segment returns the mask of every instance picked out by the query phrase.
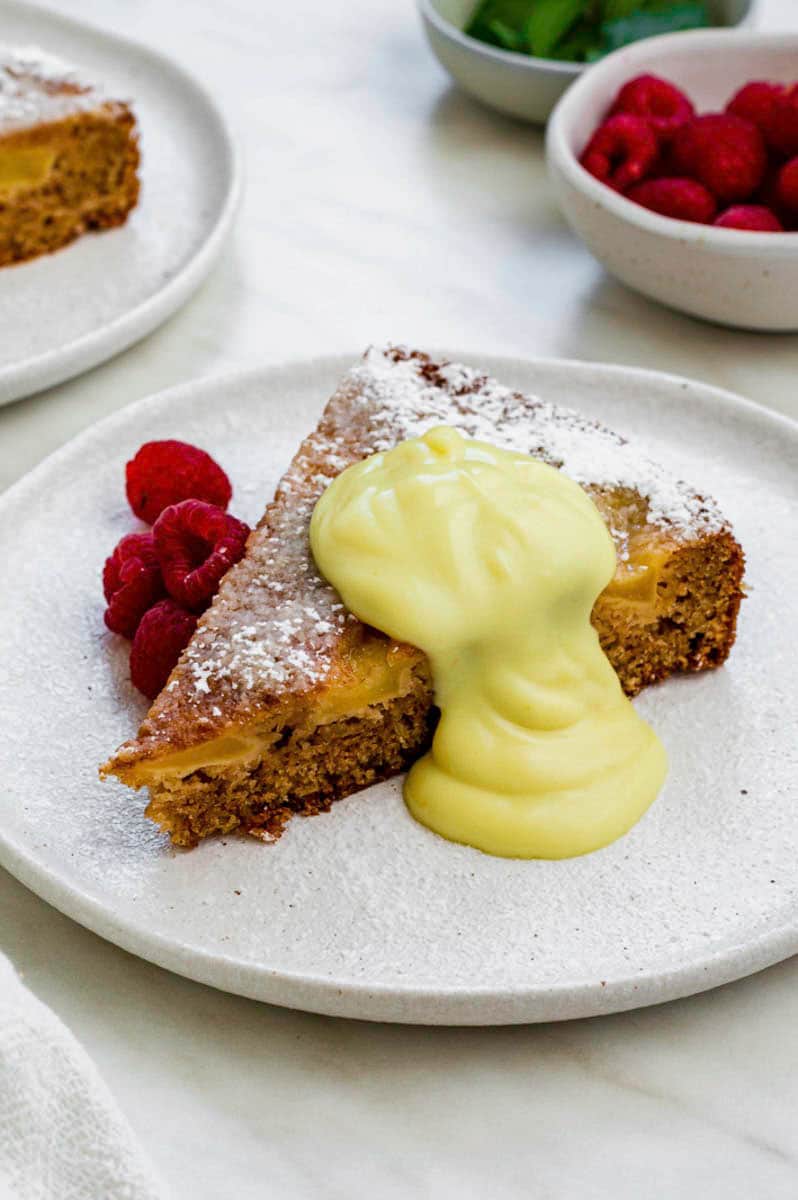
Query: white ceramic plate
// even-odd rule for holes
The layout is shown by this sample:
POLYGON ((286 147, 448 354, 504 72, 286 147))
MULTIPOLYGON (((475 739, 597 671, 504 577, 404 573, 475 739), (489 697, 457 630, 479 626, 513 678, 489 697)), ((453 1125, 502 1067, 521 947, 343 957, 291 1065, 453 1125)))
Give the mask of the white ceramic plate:
POLYGON ((493 359, 468 354, 500 378, 552 401, 569 403, 646 443, 656 456, 718 497, 748 554, 748 588, 737 645, 726 669, 650 689, 637 702, 667 744, 672 768, 665 790, 637 828, 613 846, 581 859, 562 862, 511 862, 448 843, 414 822, 404 809, 398 780, 341 801, 326 815, 294 820, 276 846, 236 837, 212 840, 189 852, 175 852, 143 815, 145 797, 97 780, 96 765, 136 727, 145 707, 127 683, 126 644, 104 632, 99 575, 104 556, 133 523, 123 495, 123 464, 145 438, 176 436, 200 443, 217 455, 235 480, 234 511, 252 522, 351 358, 321 360, 181 386, 130 407, 96 426, 49 458, 0 500, 0 805, 0 860, 13 874, 69 916, 138 955, 213 986, 284 1005, 353 1017, 424 1023, 510 1023, 593 1015, 686 995, 755 971, 798 950, 798 763, 796 759, 798 559, 794 553, 798 487, 798 426, 733 396, 696 383, 640 371, 581 364, 493 359))
POLYGON ((133 42, 16 0, 0 0, 0 40, 11 45, 37 45, 66 59, 118 96, 132 100, 140 124, 142 189, 139 204, 122 228, 85 236, 60 251, 25 264, 0 269, 0 405, 65 380, 109 358, 153 330, 186 301, 212 267, 236 211, 241 177, 235 147, 222 115, 207 91, 177 64, 133 42))

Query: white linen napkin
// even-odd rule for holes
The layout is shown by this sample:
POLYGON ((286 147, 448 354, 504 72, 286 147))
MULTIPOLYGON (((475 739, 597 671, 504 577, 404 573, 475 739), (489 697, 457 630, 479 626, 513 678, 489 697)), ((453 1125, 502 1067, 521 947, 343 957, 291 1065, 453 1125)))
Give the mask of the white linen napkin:
POLYGON ((23 986, 8 960, 0 952, 0 1200, 164 1200, 165 1192, 150 1168, 132 1132, 86 1052, 56 1015, 23 986))

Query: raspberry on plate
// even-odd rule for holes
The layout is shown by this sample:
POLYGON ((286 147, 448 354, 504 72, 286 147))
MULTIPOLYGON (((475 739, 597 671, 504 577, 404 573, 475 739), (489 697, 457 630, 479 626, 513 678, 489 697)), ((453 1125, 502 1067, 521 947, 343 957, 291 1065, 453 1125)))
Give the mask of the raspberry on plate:
POLYGON ((593 134, 580 160, 583 167, 596 178, 619 191, 623 191, 644 178, 652 168, 658 156, 658 142, 648 122, 642 117, 621 113, 607 119, 593 134))
POLYGON ((776 215, 768 207, 761 205, 736 205, 726 209, 714 222, 714 226, 756 232, 783 232, 783 226, 776 215))
POLYGON ((130 652, 130 675, 132 683, 152 701, 164 687, 183 650, 190 640, 195 630, 198 617, 170 598, 164 598, 153 606, 143 617, 138 627, 130 652))
POLYGON ((709 189, 721 204, 750 198, 763 181, 767 165, 767 156, 761 133, 751 121, 729 113, 710 113, 694 118, 677 131, 673 143, 673 161, 679 173, 697 179, 709 189))
POLYGON ((676 177, 663 177, 644 182, 631 189, 627 194, 628 199, 650 210, 672 218, 701 223, 708 223, 712 221, 717 211, 717 204, 713 195, 704 185, 692 179, 676 177))
POLYGON ((620 90, 610 110, 610 116, 625 113, 645 118, 658 137, 666 139, 670 137, 695 114, 694 105, 685 94, 673 84, 653 74, 644 74, 629 81, 620 90))
POLYGON ((110 630, 129 638, 133 637, 144 613, 166 593, 157 557, 152 532, 130 534, 122 538, 106 561, 103 570, 103 589, 107 605, 104 616, 105 623, 110 630))
POLYGON ((176 440, 146 442, 126 465, 126 494, 131 507, 136 516, 152 525, 166 507, 189 498, 199 499, 225 509, 230 501, 232 490, 228 476, 209 454, 195 446, 176 440))
POLYGON ((202 611, 213 597, 225 572, 242 557, 250 530, 246 524, 228 514, 218 507, 196 499, 188 499, 164 509, 156 522, 153 531, 156 550, 167 590, 179 603, 194 611, 202 611))

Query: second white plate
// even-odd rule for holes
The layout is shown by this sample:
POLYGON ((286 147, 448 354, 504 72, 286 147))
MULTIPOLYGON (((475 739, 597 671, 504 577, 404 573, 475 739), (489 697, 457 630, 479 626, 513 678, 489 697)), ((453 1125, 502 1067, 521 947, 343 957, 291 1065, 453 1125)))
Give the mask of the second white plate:
POLYGON ((219 457, 234 481, 233 512, 257 520, 283 470, 351 359, 328 359, 181 386, 130 407, 89 430, 45 462, 0 500, 0 863, 65 913, 138 955, 206 983, 263 1000, 326 1013, 382 1020, 458 1024, 538 1021, 604 1013, 687 995, 754 971, 798 950, 798 767, 795 731, 798 691, 796 654, 798 426, 734 397, 695 383, 647 372, 572 363, 538 363, 471 355, 467 359, 545 400, 571 404, 645 444, 656 457, 718 498, 746 549, 749 596, 743 607, 739 637, 727 668, 649 689, 636 702, 666 743, 671 771, 664 791, 633 832, 603 851, 563 863, 500 860, 445 841, 416 823, 404 808, 398 779, 343 800, 322 816, 294 820, 276 845, 240 838, 212 839, 192 852, 176 852, 143 814, 145 797, 97 779, 97 764, 134 730, 146 707, 127 681, 127 645, 103 630, 100 573, 104 556, 134 524, 123 495, 124 463, 145 439, 176 436, 198 443, 219 457))
POLYGON ((132 101, 139 123, 142 153, 140 202, 122 228, 82 237, 64 249, 30 262, 0 270, 0 405, 73 377, 110 357, 155 329, 187 299, 212 267, 235 213, 240 189, 240 174, 236 149, 223 117, 207 91, 177 64, 143 46, 17 0, 0 0, 0 28, 4 44, 36 45, 69 61, 89 78, 103 84, 109 93, 132 101))

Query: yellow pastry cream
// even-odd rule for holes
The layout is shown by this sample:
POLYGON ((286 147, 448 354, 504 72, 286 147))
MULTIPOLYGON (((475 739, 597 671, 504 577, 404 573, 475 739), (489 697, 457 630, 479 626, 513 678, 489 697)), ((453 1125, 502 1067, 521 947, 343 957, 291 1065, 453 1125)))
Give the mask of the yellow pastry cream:
POLYGON ((589 621, 593 603, 615 574, 615 548, 605 525, 587 493, 561 472, 533 458, 462 437, 454 428, 442 426, 351 466, 332 482, 316 504, 310 527, 311 548, 320 571, 358 619, 424 651, 430 660, 440 718, 431 750, 412 767, 405 784, 405 801, 416 819, 447 838, 502 857, 559 859, 591 852, 612 842, 633 827, 655 798, 668 770, 663 746, 626 697, 589 621))

